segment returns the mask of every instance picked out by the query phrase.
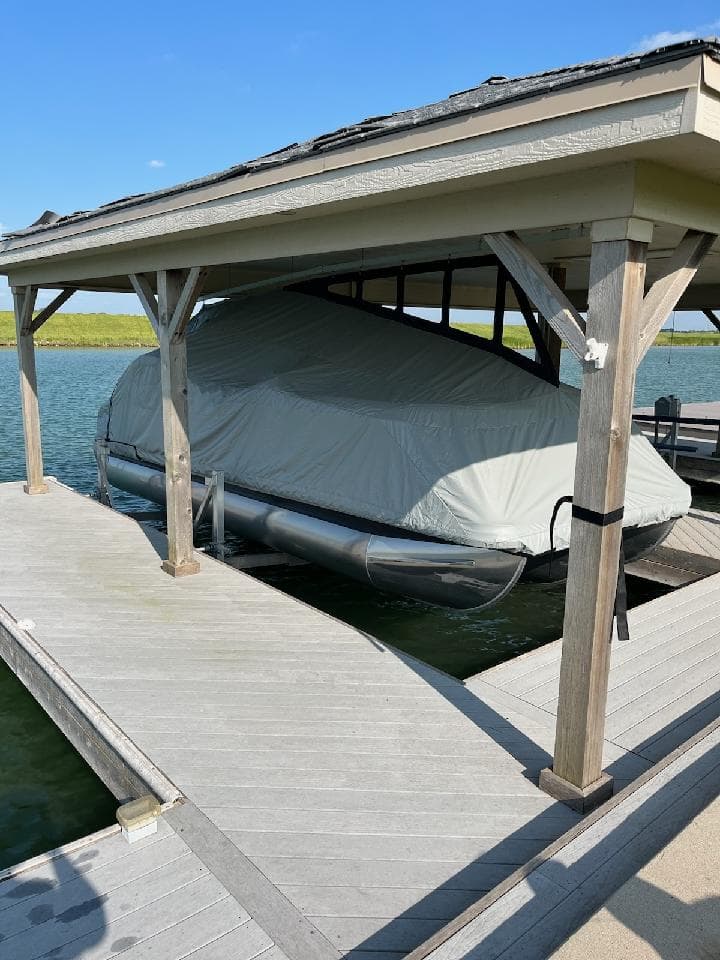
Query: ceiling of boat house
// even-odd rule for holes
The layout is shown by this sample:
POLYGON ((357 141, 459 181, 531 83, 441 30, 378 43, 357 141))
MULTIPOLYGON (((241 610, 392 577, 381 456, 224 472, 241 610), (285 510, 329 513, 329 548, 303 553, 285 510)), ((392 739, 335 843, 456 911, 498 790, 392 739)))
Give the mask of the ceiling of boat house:
MULTIPOLYGON (((343 277, 423 262, 432 265, 426 272, 407 276, 404 306, 436 307, 441 304, 444 262, 490 254, 482 234, 515 229, 544 264, 565 268, 568 297, 580 310, 586 308, 592 222, 635 217, 655 224, 648 256, 647 284, 657 277, 687 228, 720 234, 720 43, 703 40, 513 79, 496 76, 434 104, 361 121, 195 181, 64 216, 46 212, 35 225, 6 235, 0 243, 0 269, 12 284, 108 291, 130 291, 128 274, 194 266, 209 266, 203 297, 238 296, 321 277, 343 277)), ((452 289, 452 307, 493 308, 497 270, 488 263, 455 270, 452 289)), ((720 242, 711 250, 679 306, 694 309, 720 307, 720 242)), ((394 281, 374 275, 363 287, 365 300, 393 303, 394 281)), ((508 308, 516 306, 510 291, 508 308)))

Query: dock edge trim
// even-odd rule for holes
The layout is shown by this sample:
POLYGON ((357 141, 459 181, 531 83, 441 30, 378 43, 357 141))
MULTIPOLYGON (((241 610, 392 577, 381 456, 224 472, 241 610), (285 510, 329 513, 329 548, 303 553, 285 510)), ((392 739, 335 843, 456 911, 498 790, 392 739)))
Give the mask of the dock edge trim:
POLYGON ((503 881, 413 950, 403 960, 426 960, 439 948, 481 915, 565 847, 580 836, 646 784, 656 778, 686 753, 720 728, 720 717, 707 725, 647 770, 600 806, 586 816, 577 824, 513 872, 503 881))
POLYGON ((23 629, 5 607, 0 604, 0 656, 93 770, 119 801, 125 801, 151 792, 162 804, 173 803, 182 797, 180 790, 140 749, 69 675, 27 630, 23 629))

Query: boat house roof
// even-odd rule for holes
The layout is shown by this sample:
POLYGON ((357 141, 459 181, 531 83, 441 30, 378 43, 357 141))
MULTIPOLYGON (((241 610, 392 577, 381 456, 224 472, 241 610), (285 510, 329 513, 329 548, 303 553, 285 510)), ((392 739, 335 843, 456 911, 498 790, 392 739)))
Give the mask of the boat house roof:
MULTIPOLYGON (((634 216, 655 223, 647 277, 653 278, 652 260, 675 248, 685 228, 713 229, 720 211, 720 44, 709 38, 515 78, 491 76, 480 85, 432 104, 384 116, 372 117, 216 173, 163 190, 120 199, 95 209, 59 216, 47 211, 35 224, 0 239, 0 269, 13 283, 94 290, 129 291, 128 273, 202 264, 210 268, 202 294, 208 296, 386 264, 435 260, 484 252, 481 234, 508 229, 521 231, 542 262, 564 266, 570 299, 580 308, 586 306, 591 221, 634 216)), ((712 307, 720 298, 720 269, 712 252, 679 307, 712 307)), ((464 285, 466 293, 454 306, 490 306, 495 295, 489 278, 479 273, 464 285)), ((410 302, 436 305, 439 295, 411 295, 410 302)))

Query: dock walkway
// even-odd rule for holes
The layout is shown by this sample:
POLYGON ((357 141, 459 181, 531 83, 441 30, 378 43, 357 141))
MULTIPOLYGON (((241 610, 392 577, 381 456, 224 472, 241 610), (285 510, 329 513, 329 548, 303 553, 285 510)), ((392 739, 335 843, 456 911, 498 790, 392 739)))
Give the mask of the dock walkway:
POLYGON ((720 514, 692 507, 687 515, 677 520, 670 533, 663 542, 642 558, 626 563, 625 570, 628 574, 676 588, 696 581, 720 571, 720 514))
POLYGON ((0 873, 0 955, 7 960, 29 960, 49 956, 56 960, 74 960, 81 957, 121 957, 128 960, 288 960, 270 938, 164 819, 160 819, 157 833, 130 846, 121 836, 118 825, 0 873))
MULTIPOLYGON (((552 753, 559 644, 553 644, 470 681, 467 686, 221 563, 199 554, 202 570, 198 577, 174 580, 159 570, 165 537, 52 481, 47 496, 26 497, 20 484, 0 484, 0 522, 4 535, 0 579, 0 653, 121 801, 149 789, 164 802, 163 829, 175 833, 219 885, 216 893, 258 926, 235 925, 238 958, 276 949, 294 960, 317 960, 348 955, 355 960, 400 960, 579 821, 579 816, 538 790, 533 781, 552 753)), ((604 760, 621 787, 645 772, 654 760, 718 713, 720 689, 720 594, 720 576, 714 576, 631 612, 632 643, 616 646, 611 686, 611 720, 604 760)), ((121 899, 137 922, 130 933, 110 935, 79 955, 97 960, 118 955, 176 960, 144 926, 142 907, 121 899), (138 938, 130 953, 125 936, 138 938)), ((50 902, 27 937, 43 926, 48 937, 60 921, 50 902)), ((219 932, 192 960, 224 959, 219 932)), ((114 879, 110 867, 103 882, 117 885, 137 855, 129 846, 114 879)), ((89 871, 85 904, 108 894, 89 871)), ((181 894, 168 888, 168 904, 181 894)))

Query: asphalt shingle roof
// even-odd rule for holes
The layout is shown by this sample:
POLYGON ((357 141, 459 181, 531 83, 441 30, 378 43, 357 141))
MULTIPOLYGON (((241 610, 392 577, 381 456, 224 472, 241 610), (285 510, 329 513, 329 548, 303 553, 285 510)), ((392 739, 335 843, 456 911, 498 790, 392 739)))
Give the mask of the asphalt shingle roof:
POLYGON ((655 64, 704 53, 720 59, 720 42, 714 38, 687 41, 643 53, 636 53, 559 68, 516 78, 490 76, 479 86, 451 94, 441 101, 387 115, 371 117, 303 142, 291 144, 255 159, 238 164, 219 172, 157 191, 122 198, 90 211, 80 211, 60 217, 46 211, 34 225, 7 235, 16 236, 52 230, 56 226, 182 193, 194 188, 223 182, 244 174, 279 166, 361 142, 459 116, 479 112, 496 106, 577 85, 605 77, 633 71, 655 64))

